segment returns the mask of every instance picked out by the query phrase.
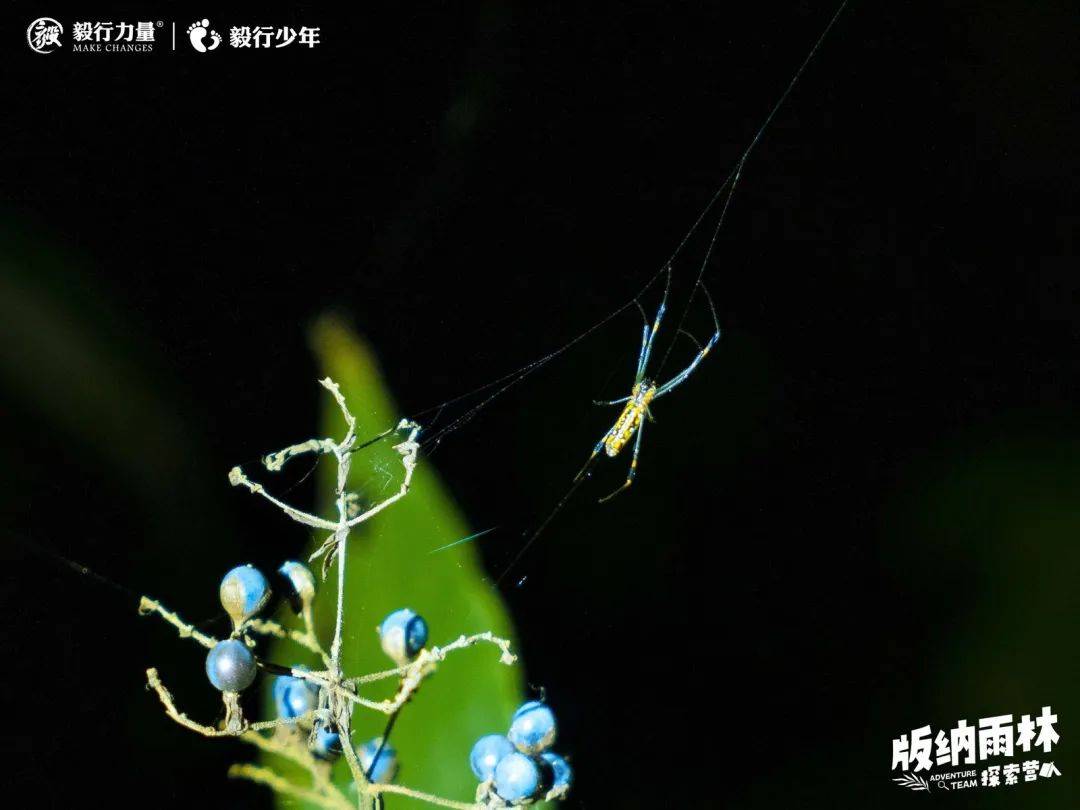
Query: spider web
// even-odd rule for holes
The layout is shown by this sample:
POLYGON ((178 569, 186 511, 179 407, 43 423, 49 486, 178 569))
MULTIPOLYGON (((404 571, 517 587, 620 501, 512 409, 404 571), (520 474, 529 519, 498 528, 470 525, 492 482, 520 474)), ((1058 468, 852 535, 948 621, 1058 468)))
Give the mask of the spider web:
MULTIPOLYGON (((581 343, 632 307, 641 307, 641 299, 674 264, 718 204, 723 201, 688 298, 682 309, 671 338, 656 370, 657 374, 663 369, 680 334, 688 334, 683 327, 702 284, 734 194, 747 160, 766 132, 845 10, 850 0, 842 1, 728 173, 667 259, 641 283, 636 293, 578 334, 557 347, 509 372, 457 395, 404 415, 408 419, 419 422, 425 427, 420 443, 429 456, 452 433, 464 427, 496 400, 537 372, 581 343), (448 423, 435 427, 448 410, 452 415, 448 423)), ((354 451, 359 451, 391 435, 392 428, 358 443, 354 451)))
MULTIPOLYGON (((666 260, 640 283, 636 292, 576 335, 543 354, 489 381, 446 399, 407 414, 405 418, 419 422, 425 426, 420 443, 425 456, 430 457, 448 437, 465 427, 495 402, 552 362, 566 354, 632 308, 642 308, 641 300, 674 265, 718 207, 719 211, 708 234, 708 240, 689 293, 653 374, 657 377, 665 366, 680 335, 690 335, 683 327, 702 286, 737 187, 748 159, 786 102, 848 5, 850 0, 842 1, 727 174, 666 260)), ((496 586, 502 583, 571 500, 584 483, 591 480, 591 472, 571 482, 549 511, 520 534, 522 544, 493 580, 496 586)), ((26 538, 22 542, 58 563, 118 592, 129 594, 135 592, 95 572, 34 540, 26 538)), ((317 469, 322 457, 317 455, 305 472, 278 494, 285 495, 304 484, 317 469)), ((395 435, 392 427, 357 443, 354 453, 395 435)), ((495 532, 499 527, 491 527, 431 551, 435 553, 495 532)))
MULTIPOLYGON (((642 284, 633 296, 565 343, 530 362, 489 382, 411 414, 409 418, 419 421, 433 412, 436 416, 429 424, 429 429, 448 409, 465 406, 446 424, 428 432, 421 442, 427 455, 431 455, 449 435, 465 426, 496 400, 548 364, 569 351, 632 307, 642 308, 641 299, 674 264, 719 204, 719 209, 689 294, 653 375, 656 379, 665 366, 680 335, 690 335, 683 327, 700 288, 701 289, 736 189, 748 159, 789 97, 847 7, 849 0, 842 0, 781 93, 728 173, 670 255, 642 284)), ((523 544, 494 579, 496 586, 502 583, 573 497, 582 484, 591 479, 591 471, 573 481, 551 509, 533 528, 522 533, 523 544)), ((471 541, 495 530, 489 529, 452 543, 448 547, 471 541)), ((359 449, 388 434, 382 434, 362 444, 359 449)))

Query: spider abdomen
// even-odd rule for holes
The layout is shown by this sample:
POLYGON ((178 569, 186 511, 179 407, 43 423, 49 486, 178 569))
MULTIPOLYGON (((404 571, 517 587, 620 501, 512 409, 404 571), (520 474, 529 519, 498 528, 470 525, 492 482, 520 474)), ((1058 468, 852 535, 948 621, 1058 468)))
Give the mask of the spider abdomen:
POLYGON ((607 456, 615 457, 636 433, 646 415, 649 403, 655 395, 655 386, 646 387, 636 386, 632 397, 626 404, 622 412, 609 432, 604 442, 604 448, 607 456))

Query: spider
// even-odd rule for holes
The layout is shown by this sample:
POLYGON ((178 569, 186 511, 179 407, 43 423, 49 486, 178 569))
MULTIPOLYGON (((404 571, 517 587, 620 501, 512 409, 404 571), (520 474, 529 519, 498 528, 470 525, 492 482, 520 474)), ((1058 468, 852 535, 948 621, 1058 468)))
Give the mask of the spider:
MULTIPOLYGON (((712 299, 704 285, 699 285, 709 304, 716 330, 703 348, 695 339, 699 352, 686 368, 665 383, 659 384, 646 376, 646 369, 654 342, 665 311, 671 278, 671 270, 669 266, 667 281, 662 299, 651 327, 639 302, 638 307, 645 321, 633 387, 629 396, 609 401, 595 401, 594 404, 607 406, 624 405, 623 410, 613 425, 597 443, 585 464, 574 480, 575 484, 583 478, 602 449, 608 457, 615 457, 636 433, 633 455, 627 477, 623 485, 610 494, 600 499, 600 503, 604 503, 631 486, 635 476, 642 440, 645 419, 654 421, 649 406, 653 400, 668 393, 687 379, 717 342, 721 334, 718 317, 712 299)), ((680 329, 679 331, 694 340, 692 336, 680 329)))

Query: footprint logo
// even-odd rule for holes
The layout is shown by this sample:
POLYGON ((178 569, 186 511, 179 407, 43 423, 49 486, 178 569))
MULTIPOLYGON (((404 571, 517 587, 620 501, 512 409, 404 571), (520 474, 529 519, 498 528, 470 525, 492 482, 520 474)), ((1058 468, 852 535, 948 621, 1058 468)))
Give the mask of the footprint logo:
POLYGON ((187 29, 187 33, 192 46, 197 51, 202 53, 216 49, 221 44, 221 38, 216 31, 209 30, 209 20, 205 18, 192 23, 187 29), (205 43, 209 34, 210 44, 205 43))

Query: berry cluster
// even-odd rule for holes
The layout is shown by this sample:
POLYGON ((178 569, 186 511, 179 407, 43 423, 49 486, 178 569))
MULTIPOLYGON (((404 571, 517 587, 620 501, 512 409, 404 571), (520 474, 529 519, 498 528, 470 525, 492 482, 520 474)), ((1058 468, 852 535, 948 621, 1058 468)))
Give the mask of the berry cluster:
POLYGON ((480 738, 474 745, 470 755, 470 767, 481 783, 478 792, 478 800, 485 801, 489 806, 530 804, 537 801, 563 798, 569 790, 572 779, 572 768, 563 757, 549 750, 556 737, 556 721, 551 709, 543 703, 532 701, 524 704, 514 713, 507 735, 491 734, 480 738))
MULTIPOLYGON (((284 600, 310 624, 316 588, 316 579, 304 564, 288 560, 276 571, 281 600, 261 571, 249 564, 236 567, 225 575, 219 588, 219 600, 232 621, 233 631, 229 639, 218 641, 203 637, 204 646, 210 647, 204 668, 210 683, 226 697, 226 706, 255 682, 260 667, 268 667, 254 655, 255 642, 251 633, 279 635, 284 631, 272 622, 257 618, 284 600)), ((278 721, 243 726, 248 729, 283 724, 303 730, 307 749, 315 760, 328 763, 337 760, 343 752, 342 738, 328 715, 329 691, 306 666, 296 665, 290 671, 275 678, 272 693, 278 721)), ((418 660, 428 641, 428 626, 424 618, 408 607, 388 614, 377 629, 383 651, 400 668, 407 670, 418 660)), ((397 751, 379 736, 355 748, 358 765, 369 783, 377 785, 391 784, 398 770, 397 751)), ((468 644, 477 639, 463 638, 443 650, 427 653, 434 658, 440 658, 447 650, 468 644)), ((172 616, 151 600, 144 600, 145 611, 156 610, 168 618, 172 616)), ((303 636, 293 636, 293 640, 303 641, 303 636)), ((521 733, 527 733, 526 725, 521 725, 521 733)), ((556 758, 564 769, 566 762, 556 758)), ((240 775, 253 776, 248 770, 240 775)))
MULTIPOLYGON (((255 657, 249 648, 253 643, 244 633, 246 627, 271 601, 273 592, 266 578, 259 570, 248 564, 231 569, 223 578, 219 591, 220 602, 234 623, 234 637, 217 643, 209 652, 206 662, 206 673, 212 685, 222 692, 239 693, 250 687, 259 669, 255 657)), ((320 760, 333 761, 342 754, 340 734, 316 714, 320 700, 320 687, 305 678, 294 675, 280 675, 275 680, 272 692, 279 719, 296 721, 299 726, 311 726, 309 747, 313 755, 320 760)), ((399 666, 406 666, 415 659, 427 643, 428 631, 425 619, 410 609, 404 608, 388 614, 378 629, 383 650, 399 666)), ((397 770, 396 751, 377 737, 356 749, 360 765, 370 781, 383 784, 391 782, 397 770)), ((299 562, 288 561, 279 568, 278 576, 286 586, 286 598, 298 613, 309 607, 317 589, 314 577, 308 568, 299 562)), ((297 666, 293 670, 307 672, 307 667, 297 666)))

